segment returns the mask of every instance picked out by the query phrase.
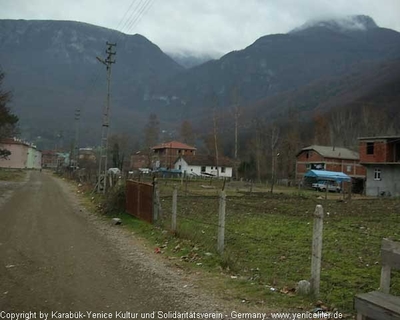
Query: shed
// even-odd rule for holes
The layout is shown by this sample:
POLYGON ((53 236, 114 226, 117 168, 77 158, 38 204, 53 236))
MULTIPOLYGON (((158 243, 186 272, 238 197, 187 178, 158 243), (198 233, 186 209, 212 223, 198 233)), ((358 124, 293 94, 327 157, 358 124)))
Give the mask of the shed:
POLYGON ((324 180, 335 181, 339 183, 344 182, 349 182, 351 181, 351 177, 341 172, 328 171, 322 170, 310 170, 303 176, 306 178, 314 178, 320 180, 324 180))

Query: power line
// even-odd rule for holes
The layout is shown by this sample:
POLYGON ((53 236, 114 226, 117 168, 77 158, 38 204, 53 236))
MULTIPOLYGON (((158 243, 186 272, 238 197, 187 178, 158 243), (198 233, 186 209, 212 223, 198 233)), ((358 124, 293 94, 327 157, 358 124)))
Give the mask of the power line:
POLYGON ((118 30, 123 20, 124 20, 128 13, 130 11, 134 4, 137 0, 132 0, 131 4, 130 5, 126 11, 125 12, 123 16, 115 29, 118 30))
MULTIPOLYGON (((79 131, 81 115, 84 108, 87 102, 97 83, 100 76, 100 70, 97 70, 91 82, 90 83, 89 88, 81 106, 76 108, 75 111, 79 113, 79 117, 75 117, 75 145, 77 149, 75 157, 78 157, 79 149, 79 131)), ((118 27, 122 25, 125 18, 129 15, 129 17, 125 22, 121 30, 122 31, 124 27, 128 25, 133 26, 138 22, 140 17, 143 16, 143 5, 139 11, 137 10, 140 6, 141 0, 132 0, 131 4, 125 12, 118 24, 116 29, 118 33, 118 27), (138 4, 134 10, 129 14, 135 3, 138 4), (136 17, 133 23, 131 18, 135 16, 136 12, 136 17)), ((118 36, 119 40, 124 35, 121 31, 118 36)), ((125 40, 121 49, 125 48, 126 38, 125 40)), ((116 38, 114 42, 118 42, 116 38)), ((149 5, 147 9, 149 9, 149 5)))
POLYGON ((137 23, 148 11, 152 5, 154 1, 155 0, 146 0, 140 10, 138 14, 134 20, 132 20, 128 27, 128 29, 126 33, 129 33, 137 23))

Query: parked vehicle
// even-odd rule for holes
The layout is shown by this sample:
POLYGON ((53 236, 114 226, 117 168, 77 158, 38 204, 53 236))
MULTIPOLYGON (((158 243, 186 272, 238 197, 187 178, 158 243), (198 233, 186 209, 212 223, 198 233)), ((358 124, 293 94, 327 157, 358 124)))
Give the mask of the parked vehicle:
POLYGON ((334 182, 324 181, 319 181, 317 182, 312 184, 312 188, 313 188, 317 191, 325 192, 328 187, 328 192, 341 192, 341 187, 335 183, 334 182))

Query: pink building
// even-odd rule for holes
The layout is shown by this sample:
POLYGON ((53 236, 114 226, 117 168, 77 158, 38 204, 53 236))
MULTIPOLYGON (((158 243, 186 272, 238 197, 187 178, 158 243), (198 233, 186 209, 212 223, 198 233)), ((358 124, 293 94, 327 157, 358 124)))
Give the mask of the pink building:
POLYGON ((41 169, 41 161, 42 155, 40 151, 33 145, 18 139, 13 139, 5 139, 0 142, 0 148, 9 150, 12 154, 5 159, 0 159, 0 168, 26 169, 41 169))

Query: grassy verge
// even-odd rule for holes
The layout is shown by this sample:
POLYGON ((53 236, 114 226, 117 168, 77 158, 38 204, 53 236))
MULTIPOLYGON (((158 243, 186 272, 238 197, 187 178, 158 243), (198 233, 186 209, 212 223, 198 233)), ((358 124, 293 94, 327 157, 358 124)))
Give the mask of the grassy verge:
POLYGON ((22 181, 25 177, 26 175, 26 171, 21 170, 17 169, 0 169, 0 181, 11 181, 18 182, 22 181))

